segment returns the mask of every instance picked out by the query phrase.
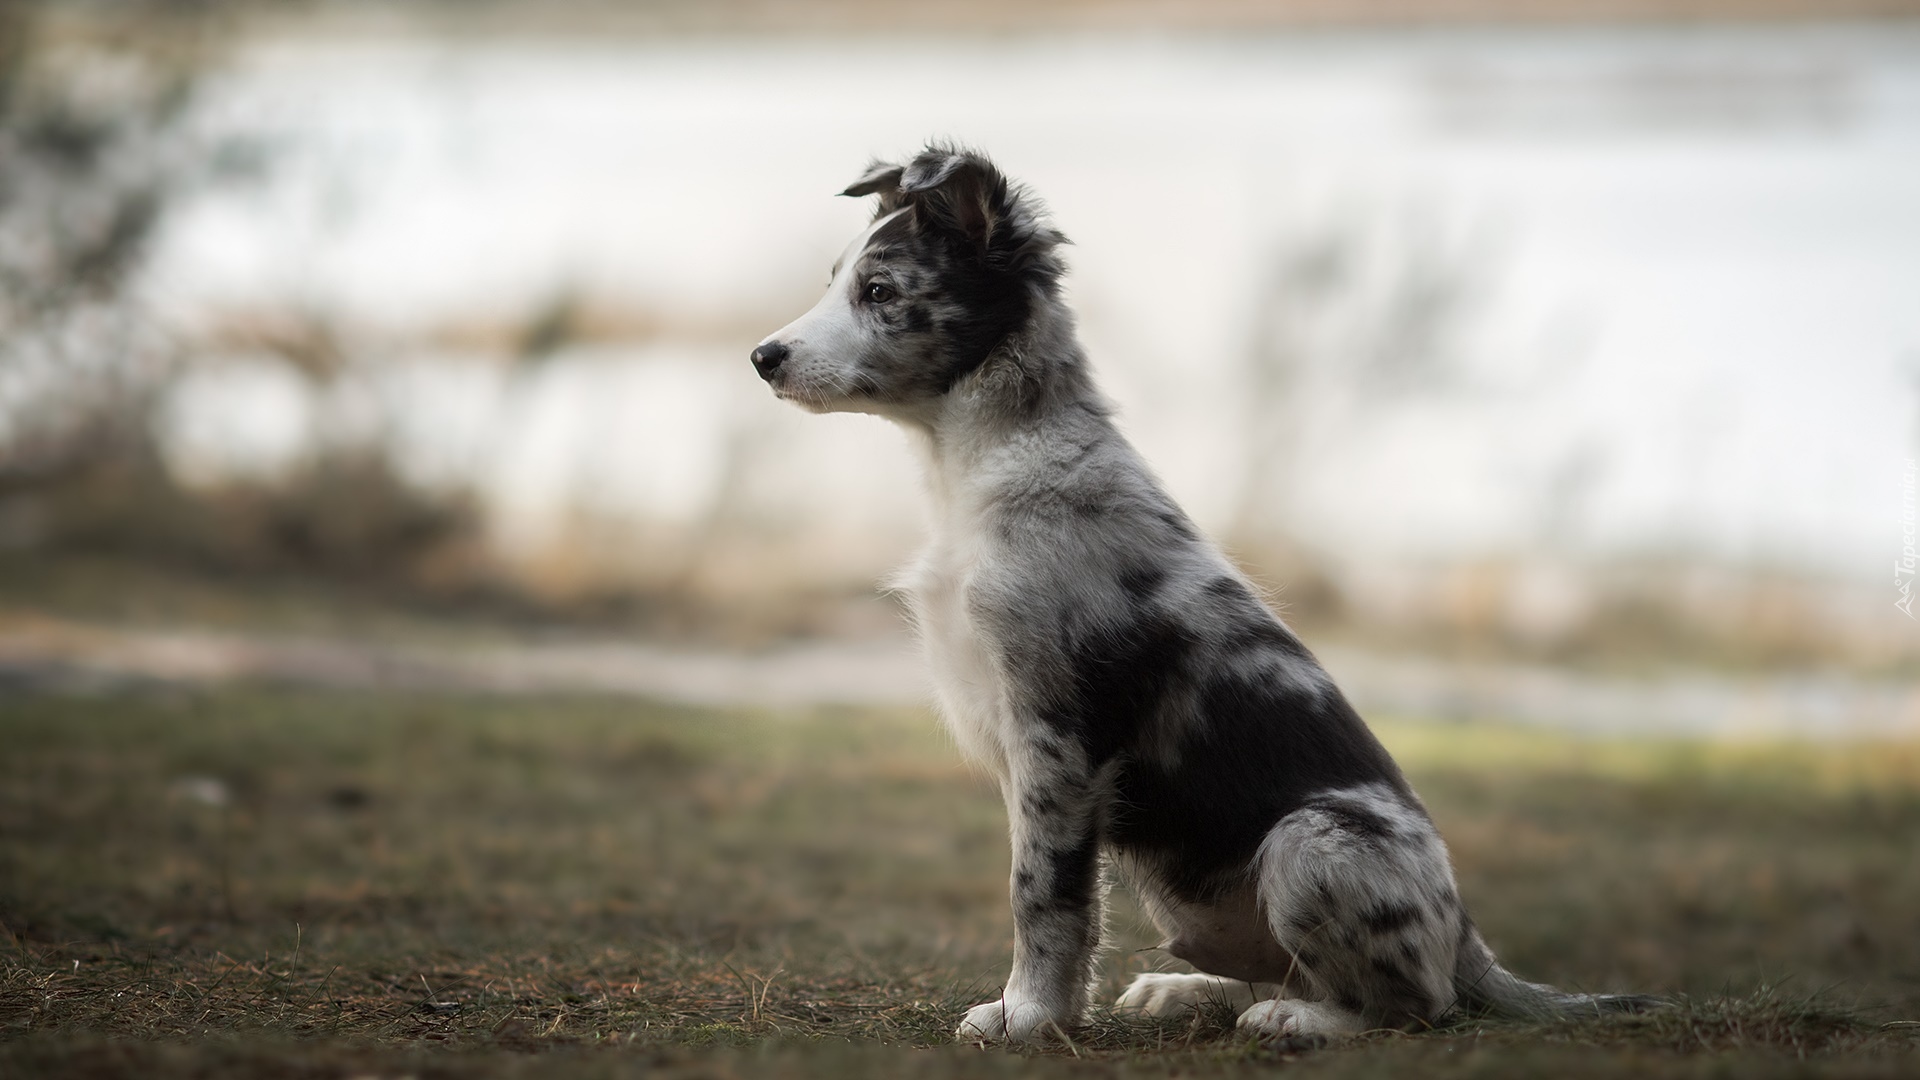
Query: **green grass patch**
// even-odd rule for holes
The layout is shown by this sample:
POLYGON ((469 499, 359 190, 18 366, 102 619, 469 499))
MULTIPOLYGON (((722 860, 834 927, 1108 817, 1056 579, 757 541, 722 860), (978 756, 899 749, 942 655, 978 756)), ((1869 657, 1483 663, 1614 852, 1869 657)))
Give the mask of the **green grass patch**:
MULTIPOLYGON (((995 791, 963 768, 928 715, 888 711, 715 712, 593 699, 518 700, 250 690, 0 700, 0 1073, 11 1075, 705 1075, 930 1076, 1250 1074, 1284 1066, 1314 1076, 1905 1075, 1919 1067, 1920 934, 1920 753, 1913 744, 1815 746, 1588 740, 1490 727, 1382 724, 1450 842, 1470 909, 1497 950, 1522 975, 1584 989, 1657 991, 1683 998, 1670 1012, 1545 1028, 1468 1024, 1422 1035, 1376 1035, 1321 1048, 1261 1046, 1235 1037, 1224 1015, 1153 1024, 1102 1015, 1069 1046, 983 1054, 948 1037, 963 1008, 997 989, 1010 941, 1003 815, 995 791)), ((1164 961, 1127 897, 1116 892, 1108 989, 1164 961)))

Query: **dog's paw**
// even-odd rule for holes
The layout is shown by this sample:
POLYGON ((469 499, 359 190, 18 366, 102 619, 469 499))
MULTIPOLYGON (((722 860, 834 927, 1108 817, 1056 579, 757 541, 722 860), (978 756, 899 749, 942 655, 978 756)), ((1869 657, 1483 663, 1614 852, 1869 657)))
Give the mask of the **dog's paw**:
POLYGON ((1245 983, 1231 981, 1208 975, 1149 972, 1137 976, 1115 1002, 1114 1011, 1134 1011, 1152 1017, 1184 1016, 1210 1003, 1218 1002, 1238 1010, 1245 1009, 1253 1003, 1252 989, 1245 983))
POLYGON ((1366 1030, 1367 1026, 1358 1015, 1328 1003, 1285 998, 1257 1002, 1239 1015, 1236 1026, 1240 1031, 1268 1040, 1352 1034, 1366 1030))
POLYGON ((970 1008, 956 1031, 956 1038, 966 1042, 1001 1041, 1020 1043, 1063 1035, 1067 1022, 1037 1002, 1009 994, 1000 999, 980 1004, 970 1008))

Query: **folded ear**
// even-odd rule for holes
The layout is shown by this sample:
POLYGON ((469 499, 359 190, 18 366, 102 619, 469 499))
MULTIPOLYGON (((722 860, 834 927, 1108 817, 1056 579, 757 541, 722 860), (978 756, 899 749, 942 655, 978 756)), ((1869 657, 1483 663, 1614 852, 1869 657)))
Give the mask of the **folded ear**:
POLYGON ((1056 279, 1061 269, 1049 252, 1066 238, 1046 223, 1044 211, 1035 199, 1009 182, 987 157, 974 151, 939 144, 929 146, 908 165, 897 180, 902 201, 911 204, 922 224, 957 237, 992 269, 1015 272, 1038 270, 1056 279))
POLYGON ((910 199, 928 223, 957 234, 982 255, 990 248, 998 217, 1008 200, 1007 181, 989 161, 976 153, 940 146, 931 146, 911 162, 900 179, 900 190, 910 199))
POLYGON ((876 160, 871 162, 863 175, 840 193, 844 196, 858 197, 878 193, 881 197, 881 212, 885 213, 898 208, 901 202, 900 183, 903 171, 902 166, 876 160))

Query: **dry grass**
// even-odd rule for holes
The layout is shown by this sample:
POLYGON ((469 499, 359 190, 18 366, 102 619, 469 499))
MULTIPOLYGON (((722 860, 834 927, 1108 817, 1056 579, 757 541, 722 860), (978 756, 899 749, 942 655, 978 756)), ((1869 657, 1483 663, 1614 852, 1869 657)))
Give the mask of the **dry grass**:
MULTIPOLYGON (((1383 725, 1452 842, 1470 904, 1496 946, 1525 975, 1593 989, 1647 989, 1686 996, 1680 1008, 1650 1016, 1544 1028, 1467 1024, 1417 1036, 1374 1036, 1327 1048, 1262 1047, 1234 1037, 1224 1015, 1156 1025, 1102 1016, 1069 1047, 986 1055, 948 1040, 959 1011, 999 985, 1007 953, 1004 824, 994 793, 962 771, 926 716, 825 710, 765 715, 720 714, 592 700, 513 701, 254 691, 0 701, 0 1073, 11 1075, 793 1075, 1234 1074, 1270 1071, 1277 1059, 1314 1076, 1905 1075, 1919 1069, 1920 950, 1920 746, 1835 748, 1591 743, 1484 728, 1383 725)), ((1162 962, 1122 897, 1107 981, 1162 962)))

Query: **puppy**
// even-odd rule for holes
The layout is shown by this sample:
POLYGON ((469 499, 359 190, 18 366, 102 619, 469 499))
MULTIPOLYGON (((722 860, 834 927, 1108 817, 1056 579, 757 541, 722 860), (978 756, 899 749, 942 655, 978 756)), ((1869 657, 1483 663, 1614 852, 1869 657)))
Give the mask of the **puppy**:
POLYGON ((1271 1037, 1427 1026, 1452 1009, 1536 1017, 1644 1007, 1650 998, 1569 994, 1518 979, 1498 964, 1461 905, 1444 843, 1401 771, 1307 649, 1169 497, 1113 423, 1061 297, 1063 238, 1038 203, 975 151, 934 144, 905 165, 875 163, 843 194, 878 197, 876 216, 844 251, 818 304, 752 350, 752 364, 777 396, 815 412, 866 411, 895 421, 921 450, 933 508, 931 541, 900 579, 925 645, 944 718, 963 751, 998 778, 1011 824, 1014 963, 1002 996, 969 1009, 957 1033, 968 1040, 1027 1040, 1068 1030, 1086 1014, 1103 927, 1105 865, 1133 887, 1172 953, 1198 973, 1140 975, 1116 1005, 1158 1015, 1228 1000, 1241 1028, 1271 1037))

